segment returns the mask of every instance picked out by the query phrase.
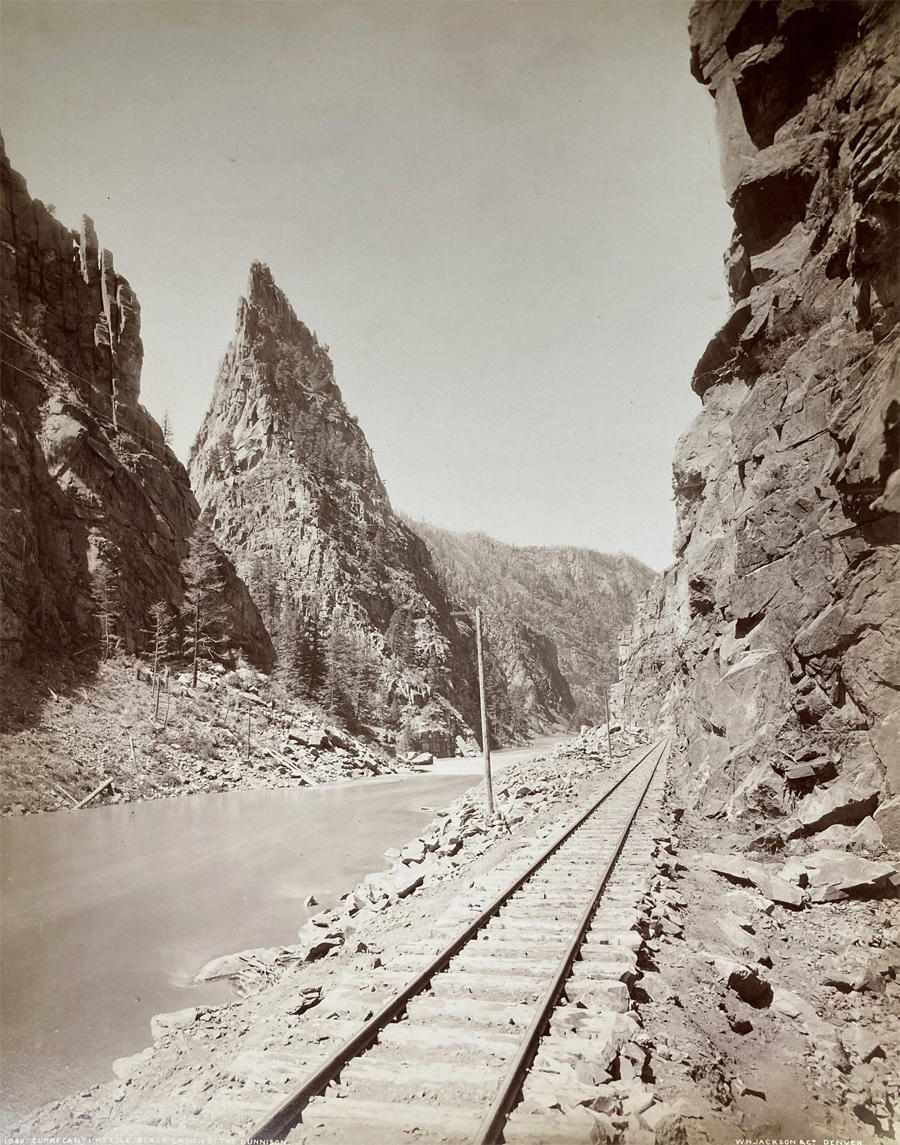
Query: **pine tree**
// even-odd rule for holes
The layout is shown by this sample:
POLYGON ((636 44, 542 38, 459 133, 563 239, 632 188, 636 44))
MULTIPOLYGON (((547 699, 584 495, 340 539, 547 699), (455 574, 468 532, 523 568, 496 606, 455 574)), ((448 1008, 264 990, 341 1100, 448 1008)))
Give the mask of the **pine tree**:
POLYGON ((389 729, 395 729, 399 727, 402 721, 403 707, 396 693, 391 699, 390 702, 382 706, 381 713, 381 722, 389 729))
POLYGON ((440 662, 436 648, 432 646, 429 648, 426 659, 425 674, 425 680, 433 690, 439 690, 444 680, 446 674, 440 662))
MULTIPOLYGON (((167 602, 160 599, 149 608, 149 627, 144 631, 150 637, 150 650, 152 657, 152 690, 154 709, 154 722, 158 716, 162 691, 163 679, 161 669, 163 663, 171 656, 171 646, 174 626, 167 602)), ((166 668, 166 678, 168 682, 168 668, 166 668)))
POLYGON ((219 439, 217 446, 219 459, 222 472, 225 476, 229 476, 237 470, 237 464, 233 437, 230 430, 226 430, 219 439))
POLYGON ((189 619, 192 668, 192 686, 196 688, 198 676, 198 665, 202 647, 209 654, 216 642, 215 627, 219 614, 224 582, 220 572, 219 555, 208 527, 198 519, 191 537, 188 554, 181 563, 181 571, 185 585, 185 612, 189 619))
POLYGON ((278 631, 282 609, 282 595, 280 585, 272 574, 270 565, 267 561, 263 568, 259 597, 261 604, 260 609, 266 626, 269 631, 278 631))
POLYGON ((319 695, 325 682, 327 670, 325 660, 325 652, 317 613, 311 607, 306 606, 299 621, 300 631, 298 658, 298 669, 306 697, 311 700, 319 695))
POLYGON ((145 630, 150 639, 150 646, 153 659, 152 675, 155 681, 162 664, 170 656, 173 624, 168 605, 165 600, 160 600, 151 605, 149 612, 149 627, 145 630))
POLYGON ((104 661, 110 659, 118 647, 119 639, 116 631, 120 615, 120 603, 118 579, 114 571, 106 565, 98 564, 91 577, 93 594, 96 605, 100 631, 101 657, 104 661))
POLYGON ((511 738, 513 721, 508 692, 508 683, 497 659, 493 654, 488 642, 485 640, 485 688, 490 736, 494 747, 494 741, 511 738))
POLYGON ((325 366, 321 361, 314 361, 309 372, 309 384, 313 390, 317 391, 326 387, 330 379, 329 372, 325 366))
POLYGON ((336 715, 354 726, 358 717, 359 693, 359 659, 352 638, 341 615, 337 614, 333 618, 330 630, 325 641, 325 676, 322 693, 326 707, 336 715))
POLYGON ((208 451, 209 465, 212 478, 217 481, 221 480, 224 475, 222 464, 221 453, 218 445, 214 444, 208 451))
POLYGON ((413 667, 417 660, 416 628, 415 621, 410 610, 404 606, 400 606, 395 609, 385 635, 385 640, 388 648, 394 657, 406 666, 413 667))
POLYGON ((386 555, 385 532, 383 527, 380 522, 376 525, 369 548, 369 558, 372 568, 377 571, 384 567, 386 555))
POLYGON ((382 697, 380 693, 381 676, 379 668, 370 656, 368 648, 357 648, 357 662, 355 682, 355 707, 357 720, 363 723, 373 722, 380 713, 382 706, 382 697))
POLYGON ((511 724, 511 732, 514 739, 520 739, 528 730, 527 708, 528 688, 524 683, 508 683, 507 688, 507 694, 511 724))
POLYGON ((280 355, 275 369, 274 380, 276 389, 286 394, 291 394, 296 388, 304 385, 308 376, 308 367, 298 348, 294 346, 282 346, 279 351, 280 355))
POLYGON ((276 674, 290 691, 299 690, 302 682, 300 666, 303 623, 302 617, 298 615, 295 607, 285 593, 282 597, 278 614, 278 620, 273 633, 277 657, 276 674))

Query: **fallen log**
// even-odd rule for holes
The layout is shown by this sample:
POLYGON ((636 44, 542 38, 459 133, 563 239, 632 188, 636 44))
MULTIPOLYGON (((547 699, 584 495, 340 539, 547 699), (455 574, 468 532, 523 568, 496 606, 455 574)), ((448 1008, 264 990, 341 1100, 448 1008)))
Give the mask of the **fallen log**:
POLYGON ((289 771, 293 776, 304 780, 310 786, 318 786, 317 780, 307 773, 298 768, 279 753, 270 747, 263 749, 278 763, 289 771))
POLYGON ((112 779, 108 778, 80 802, 76 804, 75 809, 80 809, 87 805, 92 799, 106 788, 112 784, 112 779))
POLYGON ((78 801, 77 798, 60 785, 51 780, 50 779, 50 784, 58 791, 69 799, 72 803, 77 805, 78 801))

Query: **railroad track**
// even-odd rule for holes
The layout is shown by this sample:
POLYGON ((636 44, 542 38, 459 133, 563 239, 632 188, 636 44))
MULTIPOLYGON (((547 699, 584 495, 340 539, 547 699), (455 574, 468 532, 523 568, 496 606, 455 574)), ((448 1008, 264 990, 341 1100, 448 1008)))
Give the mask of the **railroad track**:
POLYGON ((475 916, 449 942, 416 944, 386 968, 395 984, 388 999, 310 1072, 304 1081, 249 1134, 255 1142, 282 1140, 305 1145, 394 1145, 407 1141, 483 1145, 562 1141, 552 1122, 529 1098, 550 1083, 560 1062, 602 1079, 611 1054, 620 1048, 630 981, 636 976, 637 905, 645 889, 635 875, 646 874, 652 831, 661 797, 669 740, 662 739, 643 752, 575 821, 548 843, 528 867, 486 905, 474 903, 475 916))

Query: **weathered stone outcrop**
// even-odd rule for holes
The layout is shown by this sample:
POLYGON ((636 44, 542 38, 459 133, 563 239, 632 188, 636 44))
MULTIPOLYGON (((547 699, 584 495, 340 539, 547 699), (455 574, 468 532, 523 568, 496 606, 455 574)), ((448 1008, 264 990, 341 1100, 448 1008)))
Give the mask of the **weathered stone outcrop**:
POLYGON ((692 384, 704 407, 677 445, 673 480, 677 509, 676 562, 655 582, 624 642, 617 701, 628 712, 676 729, 686 746, 685 791, 709 809, 723 808, 736 815, 789 814, 802 790, 789 778, 796 763, 827 756, 837 761, 841 783, 884 793, 900 791, 898 547, 898 291, 897 8, 889 3, 703 0, 691 16, 693 73, 715 98, 725 189, 734 212, 735 232, 725 263, 733 309, 697 365, 692 384))
MULTIPOLYGON (((31 198, 26 183, 1 152, 2 222, 3 493, 0 555, 2 658, 13 663, 36 651, 83 653, 95 646, 101 610, 112 614, 114 631, 129 650, 144 643, 150 605, 163 599, 175 613, 183 597, 179 566, 199 512, 185 470, 168 447, 161 428, 139 403, 142 351, 139 304, 126 280, 115 272, 110 252, 100 248, 91 220, 85 217, 80 233, 68 230, 44 204, 31 198)), ((272 646, 246 590, 229 565, 225 569, 224 607, 231 645, 262 665, 272 661, 272 646)))
POLYGON ((477 711, 471 643, 451 617, 451 606, 439 584, 426 546, 393 511, 365 437, 343 402, 327 347, 298 318, 266 265, 253 263, 245 297, 239 300, 235 335, 221 363, 210 406, 192 450, 189 465, 192 484, 212 531, 247 583, 278 646, 280 671, 301 691, 306 690, 348 720, 396 727, 406 733, 405 744, 452 755, 456 733, 469 730, 467 719, 477 711))

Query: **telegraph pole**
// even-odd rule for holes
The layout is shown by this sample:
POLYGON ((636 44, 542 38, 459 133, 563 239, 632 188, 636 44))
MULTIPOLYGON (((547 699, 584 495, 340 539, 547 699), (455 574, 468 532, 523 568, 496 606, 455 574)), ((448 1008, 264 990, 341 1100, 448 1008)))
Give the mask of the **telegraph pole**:
MULTIPOLYGON (((489 736, 489 729, 486 700, 482 629, 483 619, 483 612, 479 605, 474 611, 481 716, 483 756, 484 764, 484 777, 486 796, 486 805, 488 818, 492 818, 494 814, 489 736)), ((470 617, 472 613, 466 612, 453 612, 454 617, 470 617)))
POLYGON ((475 620, 480 699, 482 730, 482 737, 487 813, 489 818, 493 817, 494 811, 492 783, 488 720, 486 702, 482 635, 482 626, 483 614, 481 608, 477 607, 475 611, 475 620))
POLYGON ((607 687, 604 692, 606 719, 608 752, 610 763, 612 760, 611 735, 611 725, 609 701, 609 691, 607 687))

